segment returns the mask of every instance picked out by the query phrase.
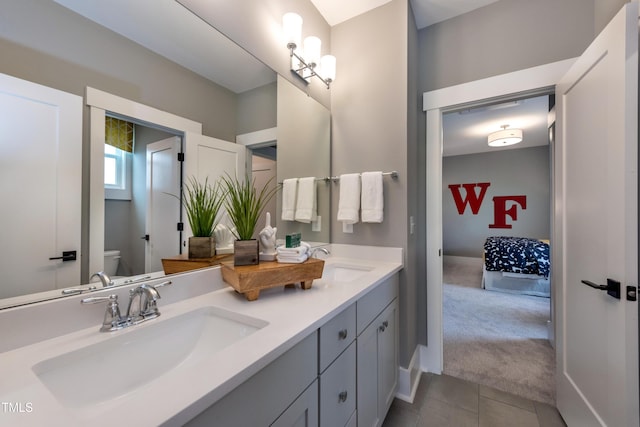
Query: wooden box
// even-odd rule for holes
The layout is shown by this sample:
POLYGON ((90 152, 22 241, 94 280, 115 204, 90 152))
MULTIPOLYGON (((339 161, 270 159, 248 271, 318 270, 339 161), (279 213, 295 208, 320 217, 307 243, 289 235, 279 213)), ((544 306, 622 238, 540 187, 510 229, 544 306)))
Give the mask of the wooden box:
POLYGON ((188 240, 188 248, 189 258, 210 258, 215 256, 215 250, 216 246, 214 237, 199 237, 191 236, 188 240))
POLYGON ((235 266, 232 262, 226 261, 221 264, 221 269, 223 280, 238 292, 245 295, 247 300, 252 301, 257 299, 261 290, 274 287, 288 285, 294 285, 299 282, 304 290, 311 288, 313 280, 322 277, 324 264, 324 260, 314 258, 310 258, 303 263, 295 264, 279 263, 275 261, 262 262, 257 265, 235 266))
POLYGON ((254 239, 249 240, 234 240, 234 265, 238 266, 249 265, 255 265, 259 263, 259 245, 258 240, 254 239))

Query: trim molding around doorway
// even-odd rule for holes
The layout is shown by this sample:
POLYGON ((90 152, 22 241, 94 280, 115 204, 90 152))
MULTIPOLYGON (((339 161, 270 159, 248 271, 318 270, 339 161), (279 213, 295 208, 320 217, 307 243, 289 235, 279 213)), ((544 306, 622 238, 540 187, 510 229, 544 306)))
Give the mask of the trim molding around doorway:
POLYGON ((85 103, 89 108, 90 167, 89 165, 89 215, 91 220, 88 226, 88 242, 83 242, 89 252, 83 250, 83 260, 88 260, 82 262, 83 275, 88 275, 94 272, 103 270, 104 256, 104 150, 105 116, 107 112, 153 125, 183 133, 187 131, 202 134, 202 124, 149 106, 90 87, 86 87, 85 103))
POLYGON ((427 337, 428 345, 422 348, 420 354, 421 371, 441 374, 443 369, 442 280, 442 211, 442 113, 463 105, 554 87, 574 62, 576 58, 565 60, 475 81, 423 93, 423 110, 426 114, 426 199, 427 209, 426 213, 427 293, 427 337))

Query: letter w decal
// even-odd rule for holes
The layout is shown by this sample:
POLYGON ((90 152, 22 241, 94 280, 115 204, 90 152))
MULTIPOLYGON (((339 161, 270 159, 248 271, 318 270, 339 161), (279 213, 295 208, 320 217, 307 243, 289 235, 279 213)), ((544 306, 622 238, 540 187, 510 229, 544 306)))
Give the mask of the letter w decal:
POLYGON ((486 182, 484 183, 454 184, 448 186, 451 192, 459 214, 464 214, 467 205, 470 206, 473 215, 477 215, 486 193, 487 189, 491 184, 486 182), (462 187, 466 190, 466 197, 463 199, 459 189, 462 187), (475 187, 479 187, 480 189, 479 195, 475 192, 475 187))

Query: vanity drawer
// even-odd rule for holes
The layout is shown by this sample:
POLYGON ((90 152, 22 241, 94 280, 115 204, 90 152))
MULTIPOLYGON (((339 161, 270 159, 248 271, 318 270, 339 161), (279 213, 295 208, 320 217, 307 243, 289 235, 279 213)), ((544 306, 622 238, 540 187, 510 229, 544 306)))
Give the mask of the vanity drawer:
POLYGON ((328 427, 345 426, 349 421, 356 408, 356 346, 354 341, 349 346, 327 369, 320 377, 320 426, 328 427))
POLYGON ((356 307, 354 303, 324 325, 319 330, 319 373, 322 373, 332 362, 354 339, 356 335, 355 331, 356 319, 356 307))

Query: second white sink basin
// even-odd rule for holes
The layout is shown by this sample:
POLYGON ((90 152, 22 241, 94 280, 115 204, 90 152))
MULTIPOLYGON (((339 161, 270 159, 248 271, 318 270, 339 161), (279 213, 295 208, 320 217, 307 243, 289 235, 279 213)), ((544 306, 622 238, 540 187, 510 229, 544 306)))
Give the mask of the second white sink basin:
POLYGON ((322 279, 326 279, 335 282, 350 282, 358 279, 374 269, 372 267, 349 264, 335 263, 337 264, 330 264, 326 265, 323 272, 322 279))
POLYGON ((33 366, 34 373, 61 403, 70 407, 81 407, 95 404, 124 395, 152 381, 170 370, 187 363, 194 363, 217 352, 266 326, 267 322, 214 307, 204 307, 166 320, 161 318, 143 327, 132 326, 130 330, 118 332, 111 338, 41 362, 33 366))

